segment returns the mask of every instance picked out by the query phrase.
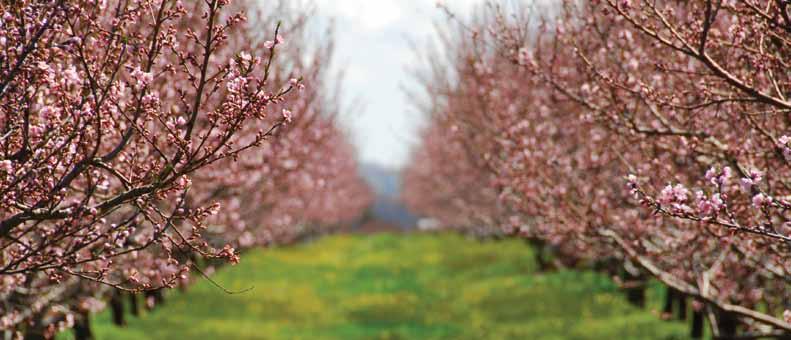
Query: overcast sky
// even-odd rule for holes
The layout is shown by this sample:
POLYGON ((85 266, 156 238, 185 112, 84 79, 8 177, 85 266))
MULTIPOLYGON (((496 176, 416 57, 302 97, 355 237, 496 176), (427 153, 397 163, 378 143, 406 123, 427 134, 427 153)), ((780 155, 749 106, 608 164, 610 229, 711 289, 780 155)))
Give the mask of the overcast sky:
MULTIPOLYGON (((417 65, 416 55, 411 48, 410 40, 422 46, 433 36, 433 21, 445 18, 434 0, 316 0, 320 15, 334 18, 335 22, 337 45, 336 67, 342 67, 345 73, 343 103, 350 104, 358 100, 362 104, 359 109, 342 117, 342 123, 349 132, 358 150, 361 161, 376 163, 389 167, 400 167, 405 164, 411 146, 417 142, 416 134, 421 118, 407 100, 402 87, 416 88, 408 69, 417 65)), ((466 13, 475 4, 485 0, 445 0, 444 3, 458 13, 466 13)))

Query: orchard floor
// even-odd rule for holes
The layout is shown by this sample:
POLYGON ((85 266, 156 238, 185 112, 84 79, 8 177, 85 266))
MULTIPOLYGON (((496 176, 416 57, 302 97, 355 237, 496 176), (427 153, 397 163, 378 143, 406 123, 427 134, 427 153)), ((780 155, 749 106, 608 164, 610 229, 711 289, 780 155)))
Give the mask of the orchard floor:
POLYGON ((224 268, 213 278, 231 290, 253 289, 245 294, 227 295, 204 280, 189 288, 188 292, 170 294, 165 305, 140 318, 128 317, 129 325, 124 329, 111 326, 106 313, 98 315, 92 323, 97 339, 682 339, 687 335, 687 326, 680 323, 659 321, 656 311, 662 293, 657 287, 649 290, 649 306, 642 311, 628 305, 609 278, 590 272, 568 272, 536 273, 530 249, 518 240, 481 242, 453 234, 374 234, 370 235, 339 235, 296 246, 247 252, 238 266, 224 268))

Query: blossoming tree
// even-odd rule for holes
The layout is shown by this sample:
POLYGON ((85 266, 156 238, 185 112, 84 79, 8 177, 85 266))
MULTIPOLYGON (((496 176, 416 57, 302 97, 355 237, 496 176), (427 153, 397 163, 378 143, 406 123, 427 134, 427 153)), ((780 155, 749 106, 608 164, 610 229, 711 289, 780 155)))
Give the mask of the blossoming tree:
MULTIPOLYGON (((0 328, 28 330, 51 336, 58 327, 72 324, 71 311, 97 309, 105 287, 132 292, 169 288, 183 281, 195 266, 195 257, 239 261, 236 248, 278 241, 260 236, 275 216, 295 216, 279 228, 289 231, 301 223, 335 223, 358 214, 367 205, 367 190, 356 174, 352 153, 324 105, 332 103, 321 92, 328 45, 306 51, 306 41, 295 41, 290 49, 284 37, 303 38, 304 24, 295 20, 283 26, 261 15, 250 1, 207 0, 184 3, 173 0, 141 0, 127 1, 63 0, 6 2, 0 5, 0 168, 0 249, 0 328), (242 192, 250 192, 253 199, 266 192, 266 202, 246 201, 247 206, 238 203, 242 192), (303 202, 287 212, 269 207, 267 202, 283 205, 290 200, 303 202), (289 154, 311 170, 297 170, 285 162, 289 154), (264 28, 248 24, 248 14, 266 24, 264 28), (218 227, 222 222, 239 232, 223 234, 218 227), (338 197, 348 198, 336 206, 331 202, 338 197), (250 219, 242 209, 258 212, 250 219), (323 158, 310 154, 324 149, 323 158), (305 81, 315 82, 316 87, 305 87, 305 81)), ((284 3, 263 5, 287 14, 284 3)))
MULTIPOLYGON (((728 1, 653 2, 643 1, 564 2, 557 16, 543 20, 493 5, 484 24, 466 26, 462 39, 475 43, 455 44, 449 50, 459 57, 453 68, 460 84, 447 89, 437 82, 442 99, 433 109, 467 131, 454 141, 444 140, 433 144, 467 143, 477 148, 479 157, 489 161, 477 171, 488 171, 495 177, 502 206, 496 219, 514 221, 504 228, 529 237, 540 237, 564 249, 564 256, 585 259, 614 258, 636 276, 650 275, 695 300, 696 316, 708 315, 715 335, 728 336, 786 333, 791 329, 787 319, 788 240, 786 191, 789 77, 788 6, 780 2, 728 1), (463 115, 450 107, 458 96, 472 102, 463 115)), ((436 168, 452 167, 439 159, 429 159, 436 168)))

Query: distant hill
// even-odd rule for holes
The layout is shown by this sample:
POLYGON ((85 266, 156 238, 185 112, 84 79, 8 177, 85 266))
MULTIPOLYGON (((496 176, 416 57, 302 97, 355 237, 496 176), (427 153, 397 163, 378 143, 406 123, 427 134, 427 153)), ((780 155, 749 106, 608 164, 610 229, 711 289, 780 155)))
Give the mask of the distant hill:
POLYGON ((418 218, 410 213, 399 201, 401 184, 400 181, 400 173, 398 170, 390 169, 375 164, 367 163, 362 163, 360 167, 361 174, 371 186, 376 194, 376 199, 371 208, 371 217, 397 226, 402 229, 413 229, 417 222, 418 218))

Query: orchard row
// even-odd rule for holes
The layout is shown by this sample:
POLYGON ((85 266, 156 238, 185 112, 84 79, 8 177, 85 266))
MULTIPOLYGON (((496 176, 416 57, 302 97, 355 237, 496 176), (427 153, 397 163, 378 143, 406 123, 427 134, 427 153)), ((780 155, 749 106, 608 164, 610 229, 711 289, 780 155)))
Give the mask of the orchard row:
POLYGON ((430 122, 422 134, 423 147, 415 154, 406 175, 405 198, 411 208, 444 224, 480 234, 520 236, 555 253, 555 257, 568 266, 588 264, 618 275, 625 287, 638 288, 650 276, 693 303, 698 337, 704 315, 718 337, 788 334, 791 330, 789 256, 791 236, 791 137, 791 6, 787 2, 746 0, 642 1, 593 0, 519 6, 489 5, 471 20, 453 19, 453 25, 443 31, 441 47, 432 55, 421 80, 429 96, 421 104, 430 115, 430 122))
POLYGON ((89 313, 102 308, 105 300, 122 292, 154 292, 189 283, 191 276, 201 277, 220 262, 239 262, 239 249, 290 241, 318 227, 330 227, 357 217, 372 197, 357 172, 353 149, 333 120, 340 109, 327 65, 332 55, 332 35, 311 39, 309 12, 286 1, 259 4, 251 0, 68 0, 34 1, 5 1, 0 6, 0 255, 0 329, 29 338, 49 338, 62 329, 86 324, 89 313))

